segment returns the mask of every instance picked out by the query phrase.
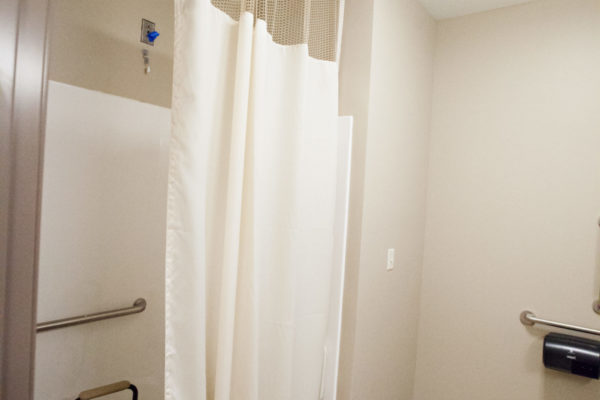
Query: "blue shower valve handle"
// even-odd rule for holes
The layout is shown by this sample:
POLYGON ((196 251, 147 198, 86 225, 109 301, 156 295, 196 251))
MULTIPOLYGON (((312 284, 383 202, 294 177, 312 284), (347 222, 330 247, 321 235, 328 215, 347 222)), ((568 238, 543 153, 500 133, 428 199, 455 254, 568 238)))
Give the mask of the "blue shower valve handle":
POLYGON ((152 31, 147 33, 148 40, 153 43, 160 34, 156 31, 152 31))

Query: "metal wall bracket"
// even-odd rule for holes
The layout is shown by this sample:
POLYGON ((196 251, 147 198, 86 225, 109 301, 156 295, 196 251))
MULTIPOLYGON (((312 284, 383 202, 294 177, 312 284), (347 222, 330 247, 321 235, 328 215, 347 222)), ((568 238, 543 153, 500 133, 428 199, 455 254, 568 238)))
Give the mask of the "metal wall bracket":
MULTIPOLYGON (((599 298, 594 301, 592 305, 592 308, 595 313, 600 314, 600 295, 599 293, 599 298)), ((600 217, 597 222, 597 223, 600 228, 600 217)))
POLYGON ((598 299, 593 302, 592 307, 593 311, 597 313, 598 314, 600 314, 600 299, 599 301, 598 299))
POLYGON ((147 20, 146 19, 142 19, 141 28, 141 35, 140 40, 141 42, 151 46, 154 46, 154 42, 150 40, 148 34, 155 31, 155 23, 147 20))

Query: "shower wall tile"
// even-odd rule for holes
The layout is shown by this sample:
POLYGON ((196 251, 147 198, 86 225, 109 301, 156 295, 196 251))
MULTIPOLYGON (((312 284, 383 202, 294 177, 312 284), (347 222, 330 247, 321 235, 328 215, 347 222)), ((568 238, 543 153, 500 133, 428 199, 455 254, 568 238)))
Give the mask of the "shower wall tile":
POLYGON ((125 379, 137 385, 142 399, 158 400, 163 398, 164 352, 164 264, 168 142, 170 127, 170 109, 98 92, 50 81, 49 86, 43 185, 38 302, 38 320, 43 321, 129 306, 138 297, 146 298, 148 305, 144 313, 41 333, 37 337, 35 391, 35 400, 57 400, 74 399, 80 391, 125 379))

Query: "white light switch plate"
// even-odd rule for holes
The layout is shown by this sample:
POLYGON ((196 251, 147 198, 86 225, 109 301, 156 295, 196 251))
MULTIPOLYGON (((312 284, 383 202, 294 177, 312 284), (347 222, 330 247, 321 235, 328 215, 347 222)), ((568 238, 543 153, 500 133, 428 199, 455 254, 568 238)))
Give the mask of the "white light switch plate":
POLYGON ((387 263, 386 267, 387 271, 390 271, 394 269, 394 263, 395 253, 395 249, 391 248, 387 250, 387 263))

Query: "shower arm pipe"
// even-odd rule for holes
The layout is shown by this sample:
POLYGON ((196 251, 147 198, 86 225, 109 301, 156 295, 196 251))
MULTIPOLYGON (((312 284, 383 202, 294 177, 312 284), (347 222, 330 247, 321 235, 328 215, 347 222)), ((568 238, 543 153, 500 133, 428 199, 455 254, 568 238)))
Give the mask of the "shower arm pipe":
POLYGON ((593 329, 565 323, 548 320, 536 317, 535 313, 525 310, 520 315, 520 320, 523 325, 530 326, 537 324, 549 326, 588 334, 600 336, 600 330, 593 329))
POLYGON ((143 298, 137 298, 133 304, 133 306, 112 310, 66 318, 39 323, 36 325, 36 333, 73 326, 92 322, 120 317, 143 312, 146 307, 146 300, 143 298))

